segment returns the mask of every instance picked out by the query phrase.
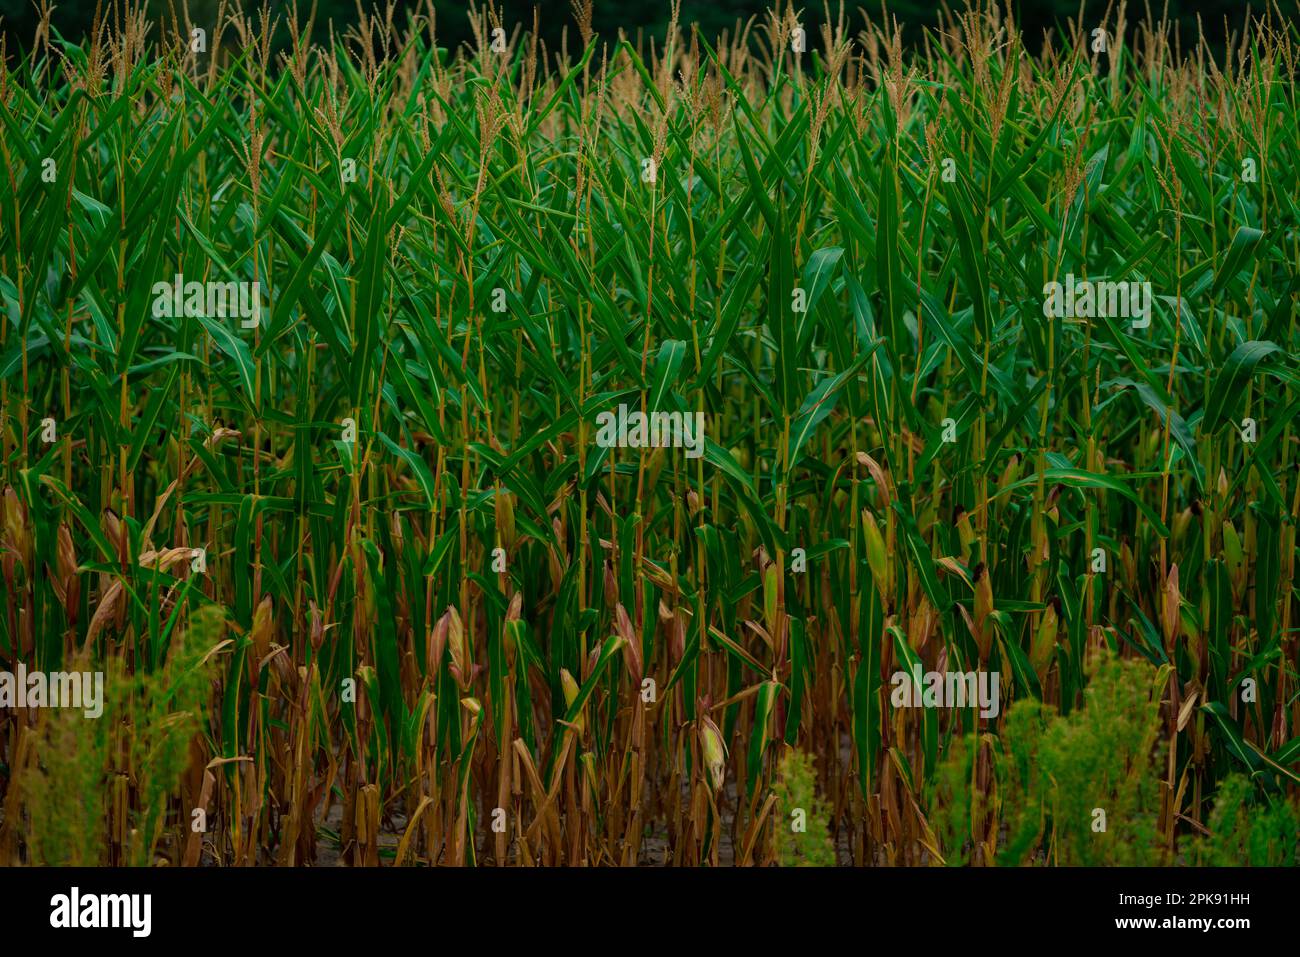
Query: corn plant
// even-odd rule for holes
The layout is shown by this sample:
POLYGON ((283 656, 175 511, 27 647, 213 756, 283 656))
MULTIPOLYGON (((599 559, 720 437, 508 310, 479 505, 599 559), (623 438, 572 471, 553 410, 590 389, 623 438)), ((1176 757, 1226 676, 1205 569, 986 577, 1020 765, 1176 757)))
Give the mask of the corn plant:
MULTIPOLYGON (((44 26, 25 52, 0 51, 0 334, 0 670, 89 667, 146 696, 165 749, 146 773, 119 733, 87 732, 28 707, 0 707, 0 860, 120 864, 705 865, 778 863, 788 831, 777 763, 788 748, 815 756, 811 771, 787 766, 839 860, 856 864, 1119 862, 1116 834, 1137 835, 1143 858, 1195 863, 1182 843, 1233 821, 1215 810, 1224 779, 1247 781, 1251 799, 1293 808, 1297 797, 1296 571, 1300 141, 1294 23, 1265 16, 1215 56, 1205 43, 1176 47, 1162 20, 1071 22, 1032 53, 1000 7, 971 6, 907 42, 892 22, 831 17, 818 37, 782 1, 765 17, 713 38, 674 19, 662 44, 593 34, 588 3, 559 51, 487 8, 470 11, 475 43, 449 51, 428 16, 372 17, 318 45, 306 13, 193 21, 185 10, 156 23, 126 2, 77 43, 44 26), (998 798, 1007 755, 1033 730, 1077 795, 1022 776, 1016 805, 998 798), (906 683, 928 674, 999 677, 979 704, 906 683), (91 800, 67 823, 46 814, 53 775, 91 800), (1114 797, 1106 832, 1075 820, 1095 794, 1114 797), (1100 748, 1125 728, 1124 782, 1100 748)), ((1246 855, 1226 837, 1206 857, 1246 855)))

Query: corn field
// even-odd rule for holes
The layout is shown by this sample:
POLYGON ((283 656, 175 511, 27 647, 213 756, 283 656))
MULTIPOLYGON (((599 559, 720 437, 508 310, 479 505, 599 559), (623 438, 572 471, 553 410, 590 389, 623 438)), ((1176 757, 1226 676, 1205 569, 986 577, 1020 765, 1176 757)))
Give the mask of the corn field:
POLYGON ((807 32, 790 6, 714 39, 677 20, 662 43, 593 35, 587 0, 557 51, 488 8, 471 10, 476 45, 440 48, 433 15, 362 14, 358 28, 318 45, 300 14, 153 22, 126 3, 81 43, 42 27, 25 53, 0 52, 0 431, 3 497, 0 682, 0 863, 125 866, 1294 864, 1300 816, 1300 686, 1296 672, 1300 249, 1296 23, 1264 16, 1215 56, 1205 44, 1176 46, 1160 19, 1075 22, 1032 52, 1005 11, 971 7, 906 40, 890 22, 843 13, 807 32), (58 674, 103 675, 102 714, 52 705, 58 674))

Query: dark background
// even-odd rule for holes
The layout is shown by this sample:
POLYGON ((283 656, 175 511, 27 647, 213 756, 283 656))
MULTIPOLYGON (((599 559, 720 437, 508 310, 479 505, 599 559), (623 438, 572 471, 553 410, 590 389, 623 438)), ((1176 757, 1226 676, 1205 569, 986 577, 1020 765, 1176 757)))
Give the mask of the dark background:
MULTIPOLYGON (((592 26, 605 39, 615 39, 622 28, 634 42, 662 34, 669 18, 669 0, 596 0, 592 26)), ((1227 29, 1238 31, 1248 15, 1246 5, 1238 0, 1168 0, 1168 17, 1177 24, 1186 49, 1196 36, 1198 15, 1211 43, 1220 50, 1227 29)), ((509 31, 518 22, 530 27, 534 5, 540 10, 540 33, 550 51, 558 51, 562 32, 568 27, 570 51, 579 46, 569 0, 505 0, 496 5, 504 11, 503 22, 509 31)), ((722 31, 734 29, 736 22, 757 14, 761 21, 771 0, 683 0, 681 23, 698 22, 704 35, 711 40, 722 31)), ((1053 29, 1080 10, 1080 0, 1013 0, 1012 8, 1030 49, 1039 47, 1043 31, 1053 29)), ((10 56, 30 44, 38 18, 32 0, 0 0, 0 30, 7 35, 10 56)), ((439 45, 453 48, 471 40, 466 3, 455 0, 435 0, 439 45)), ((938 3, 895 0, 888 4, 889 13, 904 25, 904 40, 918 40, 924 27, 937 24, 938 3)), ((56 8, 52 24, 65 38, 80 40, 94 19, 95 0, 66 0, 56 8)), ((337 33, 356 21, 356 0, 317 0, 316 39, 328 39, 327 21, 334 21, 337 33)), ((808 33, 810 47, 821 46, 817 24, 823 19, 822 0, 804 2, 802 21, 808 33)), ((215 18, 218 0, 189 0, 191 19, 200 25, 215 18)), ((285 16, 297 8, 305 19, 311 0, 270 0, 271 13, 285 16)), ((855 35, 865 24, 859 0, 846 0, 850 33, 855 35)), ((148 0, 153 19, 171 22, 172 0, 148 0)), ((1088 21, 1102 17, 1110 0, 1085 0, 1082 5, 1088 21)), ((1278 0, 1278 7, 1290 22, 1296 23, 1300 0, 1278 0)), ((874 23, 883 21, 880 0, 867 0, 861 6, 874 23)), ((423 9, 423 0, 397 0, 397 22, 404 22, 403 9, 423 9)), ((1127 14, 1130 24, 1142 17, 1143 0, 1129 0, 1127 14)), ((244 0, 245 9, 257 10, 262 0, 244 0)), ((1149 0, 1152 11, 1162 10, 1165 0, 1149 0)), ((385 4, 362 0, 366 7, 382 10, 385 4)), ((1253 9, 1261 13, 1263 2, 1254 2, 1253 9)), ((287 39, 281 26, 279 41, 287 39)), ((959 10, 963 0, 953 0, 959 10)))

